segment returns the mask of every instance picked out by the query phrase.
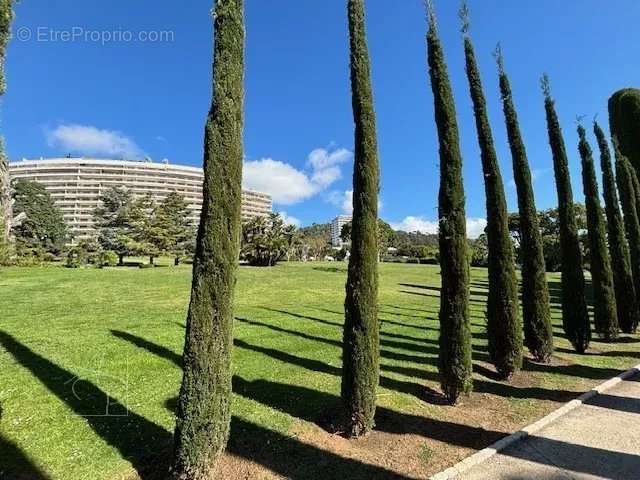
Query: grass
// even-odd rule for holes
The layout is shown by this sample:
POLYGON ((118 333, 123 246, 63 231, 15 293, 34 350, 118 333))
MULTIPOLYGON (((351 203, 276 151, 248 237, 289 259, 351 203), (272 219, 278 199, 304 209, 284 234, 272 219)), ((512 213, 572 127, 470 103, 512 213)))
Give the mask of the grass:
MULTIPOLYGON (((233 420, 229 452, 220 462, 221 478, 369 479, 378 478, 424 478, 536 419, 593 386, 638 362, 637 337, 625 337, 618 343, 593 342, 587 355, 573 354, 559 327, 558 276, 550 276, 558 349, 551 366, 525 361, 525 369, 509 383, 495 381, 487 358, 485 328, 486 270, 472 269, 472 316, 474 339, 475 392, 456 407, 442 405, 438 395, 437 364, 439 269, 433 266, 381 264, 380 302, 382 373, 376 431, 364 439, 350 442, 325 430, 339 399, 342 309, 346 273, 344 264, 288 264, 268 269, 240 268, 236 305, 233 420)), ((140 270, 124 268, 71 270, 53 266, 40 268, 11 268, 0 271, 0 304, 3 310, 0 331, 0 406, 0 479, 152 479, 163 469, 170 450, 175 398, 181 377, 180 362, 190 281, 190 266, 140 270)))

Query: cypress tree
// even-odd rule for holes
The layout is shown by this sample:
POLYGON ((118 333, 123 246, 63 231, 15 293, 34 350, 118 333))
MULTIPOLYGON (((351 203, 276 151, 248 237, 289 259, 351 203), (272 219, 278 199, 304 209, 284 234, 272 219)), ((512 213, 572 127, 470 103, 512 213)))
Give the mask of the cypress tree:
POLYGON ((205 128, 203 205, 193 268, 193 278, 183 357, 184 373, 178 400, 172 475, 175 480, 203 480, 211 477, 216 459, 226 446, 230 424, 232 327, 233 323, 233 297, 240 245, 243 144, 244 15, 243 0, 217 0, 214 13, 214 24, 213 97, 205 128))
POLYGON ((468 8, 464 1, 460 13, 462 19, 466 68, 474 111, 484 177, 486 199, 489 289, 487 307, 487 326, 489 353, 499 375, 503 378, 508 378, 522 366, 522 327, 518 310, 518 293, 512 242, 508 225, 508 216, 503 183, 488 117, 486 102, 472 42, 468 32, 468 8))
POLYGON ((525 343, 536 361, 547 362, 554 350, 549 291, 546 277, 543 247, 526 148, 523 141, 515 108, 509 79, 505 71, 501 50, 499 46, 496 50, 500 89, 507 131, 512 157, 514 176, 517 192, 520 221, 522 269, 522 297, 525 343))
POLYGON ((586 207, 588 232, 591 262, 591 271, 594 293, 594 319, 595 331, 607 341, 617 337, 618 331, 617 309, 614 289, 612 269, 606 242, 606 232, 602 208, 601 208, 592 151, 586 137, 586 132, 583 126, 579 124, 578 128, 579 142, 579 151, 582 163, 582 176, 586 207))
POLYGON ((601 167, 603 179, 603 190, 607 220, 609 248, 612 266, 615 291, 618 321, 621 330, 626 333, 634 333, 640 320, 640 312, 638 308, 637 299, 632 276, 629 250, 625 236, 625 230, 619 204, 614 175, 611 160, 611 155, 605 134, 598 123, 594 121, 594 132, 598 142, 601 155, 601 167))
MULTIPOLYGON (((8 163, 4 147, 4 139, 0 137, 0 261, 2 261, 3 251, 8 245, 10 240, 10 230, 12 218, 11 199, 8 163)), ((0 0, 0 98, 6 91, 6 79, 5 74, 6 52, 7 47, 11 34, 11 23, 13 19, 13 0, 0 0)))
POLYGON ((440 170, 439 213, 439 240, 441 275, 442 282, 440 304, 439 368, 441 387, 445 396, 454 404, 460 395, 469 393, 472 388, 472 354, 469 309, 469 268, 467 256, 467 248, 464 188, 462 178, 462 161, 454 100, 443 51, 437 30, 435 15, 432 5, 428 4, 428 22, 429 26, 427 38, 429 72, 434 99, 435 118, 439 141, 440 170))
MULTIPOLYGON (((636 210, 640 215, 640 181, 638 180, 638 176, 635 168, 631 168, 630 173, 634 189, 635 197, 636 210)), ((633 167, 630 161, 629 164, 633 167)), ((627 160, 628 162, 628 157, 627 160)))
MULTIPOLYGON (((636 194, 632 177, 633 168, 629 162, 619 150, 618 143, 614 136, 613 142, 616 161, 616 177, 622 208, 624 215, 624 221, 630 253, 631 267, 635 292, 640 292, 640 226, 635 198, 636 194)), ((632 333, 635 329, 631 328, 628 333, 632 333)), ((637 327, 637 324, 632 324, 631 327, 637 327)), ((638 300, 637 293, 636 300, 638 300)))
POLYGON ((552 151, 558 198, 558 203, 560 231, 560 244, 562 255, 562 307, 564 331, 577 352, 584 353, 588 347, 591 337, 590 323, 585 295, 585 283, 576 220, 566 149, 554 102, 551 95, 548 77, 544 75, 542 79, 542 87, 545 100, 545 106, 550 147, 552 151))
POLYGON ((634 88, 625 88, 614 93, 610 98, 608 104, 611 135, 618 139, 620 152, 625 156, 634 168, 636 172, 640 172, 640 89, 634 88))
POLYGON ((377 305, 378 287, 378 206, 379 172, 375 115, 370 74, 370 65, 366 37, 364 0, 348 0, 348 17, 350 37, 350 57, 352 102, 355 127, 355 157, 353 181, 353 217, 351 231, 351 250, 346 287, 345 312, 345 322, 343 336, 343 362, 341 394, 346 416, 346 433, 355 437, 365 434, 373 428, 376 402, 376 390, 379 379, 379 329, 377 305))

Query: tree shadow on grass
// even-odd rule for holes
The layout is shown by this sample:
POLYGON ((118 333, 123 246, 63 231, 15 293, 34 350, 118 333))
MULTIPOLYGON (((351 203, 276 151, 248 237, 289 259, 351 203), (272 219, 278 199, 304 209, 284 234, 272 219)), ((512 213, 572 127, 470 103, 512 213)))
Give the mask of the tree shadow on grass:
MULTIPOLYGON (((27 454, 14 443, 0 434, 0 479, 25 480, 49 480, 50 477, 43 472, 28 456, 27 454)), ((2 407, 0 404, 0 422, 2 418, 2 407)))
MULTIPOLYGON (((265 307, 261 307, 262 309, 267 311, 286 315, 305 320, 309 320, 330 326, 343 328, 343 323, 334 322, 316 317, 307 315, 304 315, 289 311, 265 307)), ((426 326, 415 326, 398 322, 391 320, 379 318, 379 322, 384 325, 385 324, 394 325, 404 327, 417 328, 421 330, 430 330, 439 332, 439 328, 437 328, 426 326)), ((423 337, 415 337, 394 333, 383 331, 379 332, 383 336, 387 336, 400 339, 404 339, 412 341, 417 341, 428 342, 429 340, 423 337)), ((339 314, 336 312, 322 309, 318 309, 334 314, 339 314)))
MULTIPOLYGON (((289 334, 295 336, 308 340, 315 341, 336 347, 342 349, 342 343, 341 341, 313 335, 264 322, 239 317, 235 317, 237 321, 254 326, 263 327, 281 333, 289 334)), ((424 338, 422 343, 431 343, 433 346, 397 341, 383 338, 380 342, 381 347, 385 347, 406 350, 413 352, 435 355, 439 352, 436 347, 437 341, 424 338)), ((384 351, 380 353, 383 356, 389 354, 390 356, 396 353, 384 351)))
POLYGON ((28 457, 22 450, 13 443, 0 436, 0 479, 23 480, 49 480, 50 477, 41 471, 28 457))
POLYGON ((357 460, 340 456, 300 441, 292 437, 270 430, 235 416, 231 420, 231 436, 228 444, 227 451, 232 454, 253 461, 266 467, 285 478, 293 480, 343 480, 347 478, 355 480, 407 480, 411 478, 381 467, 364 463, 357 460))
POLYGON ((328 273, 340 273, 342 274, 347 273, 347 268, 346 266, 344 267, 313 267, 312 270, 317 271, 328 273))
MULTIPOLYGON (((359 480, 372 479, 394 479, 403 480, 409 478, 386 469, 339 456, 235 417, 232 421, 232 436, 227 450, 231 453, 262 465, 288 478, 299 480, 314 478, 340 479, 345 476, 359 480)), ((133 465, 142 480, 158 480, 166 478, 171 440, 171 434, 161 427, 129 411, 127 417, 86 417, 86 421, 101 438, 114 447, 133 465)), ((56 396, 67 404, 76 414, 83 415, 87 407, 102 409, 102 403, 109 395, 93 384, 84 381, 81 399, 72 394, 67 380, 75 377, 72 373, 56 365, 23 345, 9 335, 0 331, 0 343, 9 352, 56 396)), ((175 354, 167 355, 170 350, 129 334, 121 336, 119 331, 119 338, 129 341, 136 340, 136 345, 146 349, 153 347, 151 351, 175 362, 175 354)), ((44 480, 45 476, 34 476, 24 478, 44 480)))
MULTIPOLYGON (((295 479, 332 478, 340 479, 352 474, 359 479, 406 478, 382 468, 364 464, 330 453, 235 417, 232 421, 232 434, 228 450, 232 453, 259 463, 286 477, 295 479)), ((303 387, 264 380, 248 381, 236 375, 233 380, 234 393, 296 417, 332 429, 329 418, 337 418, 334 413, 340 402, 337 396, 303 387)), ((414 434, 453 445, 476 449, 480 449, 506 435, 501 432, 405 414, 384 408, 378 408, 376 418, 376 431, 397 434, 414 434)), ((576 397, 580 392, 547 389, 536 387, 517 387, 507 384, 475 379, 474 391, 506 397, 566 402, 576 397)), ((340 369, 315 360, 307 359, 273 349, 251 345, 241 340, 235 340, 235 346, 258 352, 297 366, 338 376, 342 373, 340 369)), ((421 396, 441 398, 430 389, 416 383, 399 381, 382 377, 380 386, 421 396)), ((425 372, 420 369, 383 365, 381 370, 436 380, 436 372, 425 372)), ((178 363, 175 354, 167 354, 165 348, 142 339, 137 339, 134 344, 178 363)), ((598 450, 565 443, 551 441, 554 447, 567 449, 583 454, 598 450)), ((635 461, 639 457, 612 452, 626 463, 635 461)), ((137 337, 126 334, 118 337, 130 341, 137 337)), ((513 457, 526 458, 525 454, 516 452, 513 457)), ((176 401, 168 401, 168 408, 173 408, 176 401)), ((620 408, 618 404, 608 403, 610 408, 620 408)), ((542 463, 547 461, 534 458, 530 460, 542 463)))
MULTIPOLYGON (((430 290, 438 293, 434 295, 428 295, 440 298, 441 287, 437 286, 433 286, 416 284, 398 283, 399 286, 413 288, 423 290, 430 290)), ((470 295, 480 296, 486 298, 489 292, 484 289, 480 290, 471 288, 469 290, 470 295)), ((410 292, 402 292, 405 293, 412 293, 410 292)))
MULTIPOLYGON (((578 396, 582 392, 578 392, 556 389, 548 389, 540 387, 517 387, 506 383, 474 379, 474 391, 509 398, 515 398, 547 400, 559 402, 566 402, 578 396)), ((304 368, 310 371, 324 373, 335 376, 341 376, 342 372, 340 367, 333 366, 318 360, 310 359, 272 348, 254 345, 239 339, 233 339, 236 347, 256 352, 286 363, 304 368)), ((432 395, 424 384, 408 380, 400 380, 380 375, 380 386, 389 390, 407 394, 429 403, 437 403, 431 400, 432 395)), ((440 381, 436 371, 407 366, 389 365, 381 362, 381 371, 394 373, 423 381, 427 380, 435 382, 440 381)), ((172 359, 176 365, 180 366, 180 357, 166 348, 130 334, 119 332, 118 337, 131 342, 137 346, 165 358, 172 359)), ((418 360, 423 364, 437 365, 437 358, 418 357, 390 352, 382 351, 383 358, 390 358, 394 360, 408 361, 414 363, 418 360)))
MULTIPOLYGON (((264 380, 248 381, 236 375, 233 379, 233 392, 238 395, 307 422, 316 424, 331 432, 335 431, 334 420, 338 417, 341 403, 338 396, 305 387, 264 380)), ((395 434, 411 434, 453 445, 473 449, 479 449, 505 436, 506 433, 414 415, 401 413, 384 407, 376 407, 376 431, 395 434)), ((167 408, 175 408, 176 400, 172 399, 166 403, 167 408)))
POLYGON ((156 460, 167 456, 162 454, 171 448, 171 434, 156 424, 130 411, 116 399, 86 379, 78 379, 76 375, 57 365, 33 351, 5 332, 0 331, 0 344, 25 368, 29 371, 76 415, 83 417, 86 422, 105 442, 119 451, 123 458, 130 462, 143 480, 160 478, 158 472, 166 473, 168 466, 156 460))

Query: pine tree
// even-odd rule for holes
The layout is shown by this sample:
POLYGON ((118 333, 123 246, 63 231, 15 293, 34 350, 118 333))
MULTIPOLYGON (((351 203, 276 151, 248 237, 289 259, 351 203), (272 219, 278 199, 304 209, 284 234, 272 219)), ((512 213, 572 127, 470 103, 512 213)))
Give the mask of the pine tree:
POLYGON ((607 220, 609 248, 611 260, 616 298, 617 313, 620 329, 626 333, 634 333, 640 320, 640 312, 638 308, 636 292, 634 287, 629 250, 625 234, 624 224, 620 210, 614 175, 611 160, 611 155, 605 134, 597 122, 594 122, 594 132, 598 142, 601 155, 601 167, 603 179, 603 190, 607 220))
POLYGON ((489 353, 499 375, 503 378, 508 378, 522 366, 522 327, 518 310, 518 291, 513 254, 513 247, 508 225, 508 216, 503 183, 488 117, 486 101, 471 39, 468 33, 468 7, 464 1, 460 13, 463 24, 464 47, 467 74, 474 111, 480 148, 486 196, 489 288, 487 307, 487 326, 489 353))
POLYGON ((634 88, 625 88, 614 93, 610 98, 608 104, 611 135, 618 139, 620 152, 625 156, 634 168, 636 173, 640 172, 640 89, 634 88))
MULTIPOLYGON (((620 151, 617 140, 614 138, 613 142, 616 161, 616 178, 620 196, 620 200, 624 214, 624 221, 630 253, 631 267, 633 278, 635 292, 640 292, 640 226, 637 208, 635 199, 636 195, 632 177, 633 168, 629 162, 620 151)), ((638 324, 633 324, 627 333, 633 333, 638 324)))
POLYGON ((472 376, 471 339, 469 309, 469 268, 467 256, 467 248, 464 188, 462 178, 462 161, 454 100, 443 51, 437 30, 434 8, 429 4, 428 20, 429 26, 427 38, 429 71, 434 98, 435 116, 439 140, 440 167, 439 218, 439 240, 442 287, 441 287, 440 310, 439 368, 441 387, 445 395, 451 402, 455 402, 461 394, 466 394, 472 390, 472 376))
POLYGON ((244 0, 217 0, 215 4, 214 23, 213 98, 205 129, 203 205, 193 268, 193 278, 183 357, 184 372, 177 407, 172 478, 183 480, 203 480, 211 477, 216 459, 226 446, 230 425, 231 380, 231 361, 234 289, 240 247, 243 144, 244 50, 244 0))
MULTIPOLYGON (((12 201, 11 199, 10 184, 7 159, 4 146, 4 139, 0 136, 0 264, 3 260, 2 256, 8 255, 8 251, 10 240, 10 233, 11 223, 13 215, 11 205, 12 201)), ((5 68, 6 58, 6 50, 11 34, 11 23, 13 19, 13 0, 0 0, 0 98, 4 95, 6 88, 5 68)))
POLYGON ((542 87, 545 100, 545 107, 550 147, 552 151, 558 198, 559 221, 560 227, 560 246, 562 254, 562 302, 563 324, 566 335, 578 353, 584 353, 588 347, 591 337, 590 323, 585 295, 585 284, 575 211, 566 149, 554 102, 551 96, 550 86, 548 78, 545 74, 542 78, 542 87))
POLYGON ((350 37, 350 58, 352 101, 355 130, 355 156, 353 180, 353 217, 351 231, 351 255, 349 261, 345 303, 345 322, 343 336, 343 361, 341 394, 346 418, 345 432, 355 437, 368 433, 374 426, 376 391, 379 380, 379 330, 377 306, 378 286, 378 238, 377 233, 379 176, 376 125, 370 74, 370 65, 366 37, 364 0, 348 0, 348 18, 350 37))
POLYGON ((547 362, 554 351, 552 326, 550 310, 550 300, 546 276, 543 246, 527 154, 520 130, 517 114, 514 104, 510 83, 504 68, 503 57, 499 45, 496 51, 500 88, 508 137, 512 156, 514 175, 518 198, 522 265, 522 297, 525 343, 536 361, 547 362))
POLYGON ((582 163, 582 174, 586 208, 591 266, 591 272, 594 294, 594 323, 596 333, 606 340, 610 340, 618 336, 618 324, 616 303, 610 257, 607 248, 605 223, 600 202, 592 150, 586 138, 586 132, 583 126, 579 124, 578 128, 579 142, 579 151, 582 163))

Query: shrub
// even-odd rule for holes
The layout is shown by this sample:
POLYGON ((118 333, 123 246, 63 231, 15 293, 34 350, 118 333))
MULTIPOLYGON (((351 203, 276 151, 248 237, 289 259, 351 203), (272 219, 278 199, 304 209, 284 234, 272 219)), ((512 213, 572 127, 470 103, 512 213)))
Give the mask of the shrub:
POLYGON ((83 266, 86 262, 86 257, 82 254, 84 253, 80 248, 74 247, 69 250, 67 255, 66 262, 66 268, 79 268, 83 266))
POLYGON ((112 267, 118 265, 118 255, 114 252, 109 250, 100 252, 98 259, 98 265, 100 268, 107 267, 112 267))

